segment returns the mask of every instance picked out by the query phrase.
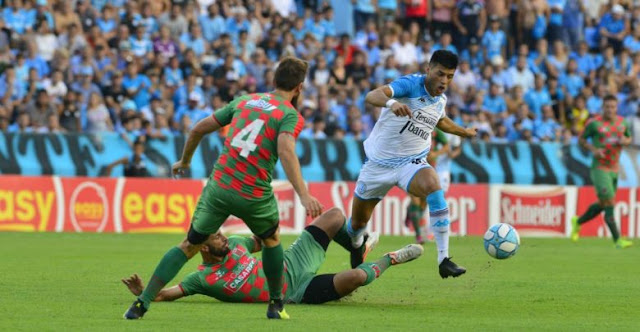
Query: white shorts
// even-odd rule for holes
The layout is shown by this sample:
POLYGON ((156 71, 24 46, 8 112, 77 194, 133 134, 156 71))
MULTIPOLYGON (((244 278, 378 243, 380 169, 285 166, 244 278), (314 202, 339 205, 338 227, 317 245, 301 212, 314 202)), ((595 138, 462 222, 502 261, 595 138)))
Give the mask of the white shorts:
POLYGON ((392 187, 396 186, 408 192, 410 184, 417 172, 422 169, 431 167, 426 160, 418 163, 410 163, 398 168, 383 167, 368 161, 364 164, 358 177, 354 194, 361 200, 372 200, 374 199, 381 200, 392 187))
POLYGON ((439 178, 441 189, 446 193, 447 193, 450 185, 450 172, 448 171, 442 171, 437 173, 439 178))

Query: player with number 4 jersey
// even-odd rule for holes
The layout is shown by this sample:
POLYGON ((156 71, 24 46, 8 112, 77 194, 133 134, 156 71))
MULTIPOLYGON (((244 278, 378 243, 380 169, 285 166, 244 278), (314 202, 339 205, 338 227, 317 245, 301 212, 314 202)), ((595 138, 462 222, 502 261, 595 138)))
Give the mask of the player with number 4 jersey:
POLYGON ((307 214, 317 218, 322 212, 322 206, 308 191, 301 176, 300 165, 295 150, 295 141, 303 126, 304 120, 294 107, 302 90, 308 67, 307 62, 288 56, 281 61, 275 73, 275 92, 252 94, 237 98, 211 116, 198 122, 189 135, 181 159, 172 166, 173 175, 183 174, 189 167, 192 156, 203 136, 228 125, 229 129, 222 152, 196 206, 187 237, 181 244, 168 251, 157 266, 147 286, 125 314, 126 319, 140 319, 149 308, 151 302, 168 282, 172 280, 186 262, 198 253, 210 235, 216 233, 229 216, 233 215, 243 220, 253 233, 263 241, 263 268, 269 288, 269 300, 267 318, 288 319, 282 297, 284 274, 284 252, 279 239, 279 218, 278 207, 270 182, 275 163, 280 158, 287 177, 307 210, 307 214))

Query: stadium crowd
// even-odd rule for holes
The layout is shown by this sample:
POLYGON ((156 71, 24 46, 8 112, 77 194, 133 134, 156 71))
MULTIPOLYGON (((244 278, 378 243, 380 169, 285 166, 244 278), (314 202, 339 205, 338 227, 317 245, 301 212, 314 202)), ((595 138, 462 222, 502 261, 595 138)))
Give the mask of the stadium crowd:
POLYGON ((457 123, 479 127, 480 139, 491 142, 538 141, 574 142, 590 116, 600 111, 604 95, 615 94, 619 99, 619 115, 629 118, 631 126, 640 133, 640 83, 640 2, 609 0, 210 0, 2 0, 0 19, 0 132, 84 132, 117 131, 133 145, 139 135, 153 138, 187 132, 193 124, 241 94, 271 91, 275 65, 280 57, 291 54, 311 62, 305 93, 298 106, 307 122, 300 137, 331 138, 352 137, 363 140, 371 130, 381 110, 365 105, 364 96, 370 89, 416 71, 424 71, 433 51, 446 48, 460 55, 460 67, 448 92, 448 113, 457 123))

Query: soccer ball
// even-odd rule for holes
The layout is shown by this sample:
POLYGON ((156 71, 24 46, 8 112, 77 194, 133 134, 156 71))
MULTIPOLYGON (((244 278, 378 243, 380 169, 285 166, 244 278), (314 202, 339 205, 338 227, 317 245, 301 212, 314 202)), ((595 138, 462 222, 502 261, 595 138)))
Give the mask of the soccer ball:
POLYGON ((484 245, 485 249, 489 255, 497 259, 505 259, 515 255, 519 247, 520 243, 519 235, 514 227, 505 223, 500 223, 490 227, 484 235, 484 245))

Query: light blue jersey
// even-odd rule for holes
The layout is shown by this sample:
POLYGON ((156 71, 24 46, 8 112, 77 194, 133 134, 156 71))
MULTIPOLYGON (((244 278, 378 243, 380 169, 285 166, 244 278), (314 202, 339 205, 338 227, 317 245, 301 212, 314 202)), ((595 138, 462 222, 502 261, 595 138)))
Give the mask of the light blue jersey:
POLYGON ((381 166, 396 168, 401 167, 411 162, 425 158, 429 151, 431 143, 431 134, 439 121, 446 116, 445 109, 447 99, 445 95, 434 97, 430 96, 424 85, 426 75, 418 74, 404 76, 388 84, 392 91, 392 98, 408 106, 412 113, 412 117, 398 117, 389 109, 383 108, 380 118, 375 125, 370 135, 364 142, 365 153, 370 161, 381 166))

